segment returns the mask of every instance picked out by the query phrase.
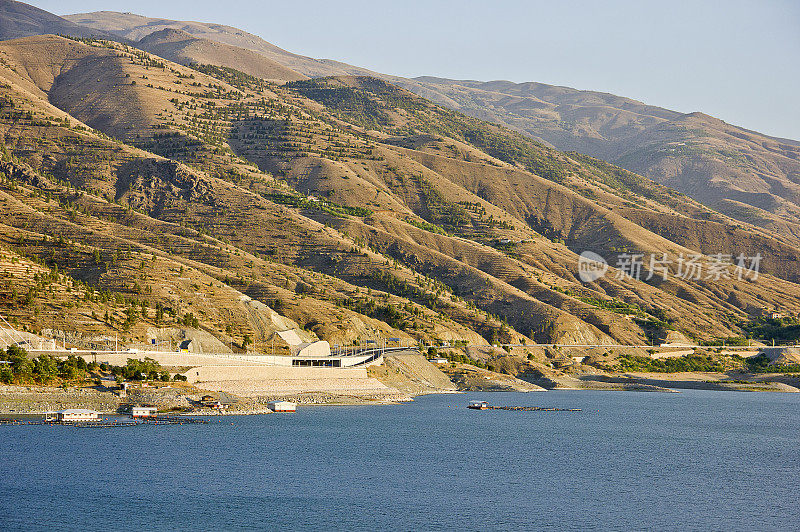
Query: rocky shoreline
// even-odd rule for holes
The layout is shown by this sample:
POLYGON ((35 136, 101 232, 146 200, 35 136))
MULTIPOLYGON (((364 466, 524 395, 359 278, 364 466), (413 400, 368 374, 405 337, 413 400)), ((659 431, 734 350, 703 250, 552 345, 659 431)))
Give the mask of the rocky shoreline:
POLYGON ((221 411, 199 407, 198 403, 206 391, 197 389, 164 387, 154 388, 132 389, 124 398, 114 391, 78 387, 72 388, 26 385, 0 385, 0 414, 13 415, 42 414, 46 412, 74 408, 91 409, 106 415, 120 413, 129 404, 144 404, 157 406, 161 412, 209 416, 226 415, 246 415, 271 413, 267 405, 273 400, 289 400, 301 405, 348 405, 387 404, 411 401, 413 397, 396 391, 384 394, 346 395, 323 392, 313 392, 285 395, 276 395, 253 397, 236 397, 226 396, 226 409, 221 411))
POLYGON ((314 391, 241 396, 223 392, 213 392, 188 385, 136 386, 121 396, 120 391, 99 386, 63 387, 28 385, 0 385, 0 415, 25 415, 72 408, 90 409, 105 414, 116 414, 133 404, 155 405, 160 412, 191 415, 254 415, 271 413, 267 403, 277 400, 289 400, 303 406, 328 405, 361 405, 394 404, 411 401, 414 397, 435 393, 458 393, 468 391, 492 392, 501 391, 528 392, 549 389, 572 390, 627 391, 678 393, 683 389, 723 391, 779 392, 788 393, 800 392, 800 378, 780 375, 730 377, 725 375, 700 373, 676 374, 657 374, 635 373, 613 375, 589 373, 578 375, 541 376, 532 382, 505 375, 459 368, 448 371, 450 379, 433 382, 432 376, 413 372, 407 361, 401 360, 389 368, 393 371, 376 370, 376 376, 387 384, 386 390, 342 393, 338 391, 314 391), (211 393, 227 406, 221 411, 201 406, 202 397, 211 393))

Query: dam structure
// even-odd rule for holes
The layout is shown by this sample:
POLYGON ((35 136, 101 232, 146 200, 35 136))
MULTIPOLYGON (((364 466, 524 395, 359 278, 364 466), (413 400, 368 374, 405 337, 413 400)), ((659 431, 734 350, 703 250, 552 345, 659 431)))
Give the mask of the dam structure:
POLYGON ((328 341, 323 340, 303 341, 294 329, 274 332, 273 341, 279 341, 288 348, 288 354, 231 353, 195 352, 200 347, 185 341, 178 343, 175 350, 163 350, 158 343, 144 344, 139 347, 119 346, 115 349, 92 349, 60 346, 53 342, 39 342, 30 334, 21 335, 12 329, 14 343, 23 347, 33 356, 44 354, 61 357, 71 355, 81 357, 88 362, 106 363, 116 366, 125 366, 129 359, 152 359, 171 372, 183 375, 188 383, 209 391, 226 392, 242 396, 279 396, 308 393, 372 396, 390 395, 395 391, 367 374, 368 366, 383 364, 384 354, 419 354, 416 346, 404 348, 398 338, 367 341, 366 346, 334 346, 333 351, 328 341))

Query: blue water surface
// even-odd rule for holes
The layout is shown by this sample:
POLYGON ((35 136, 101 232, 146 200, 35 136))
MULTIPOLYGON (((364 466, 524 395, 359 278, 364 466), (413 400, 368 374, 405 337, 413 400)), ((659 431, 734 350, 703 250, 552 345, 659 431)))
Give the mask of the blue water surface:
POLYGON ((209 425, 151 426, 105 429, 40 426, 0 426, 0 529, 331 530, 534 530, 548 529, 771 530, 800 528, 800 506, 797 502, 800 458, 800 394, 688 391, 678 394, 624 392, 552 391, 545 393, 497 393, 426 396, 402 405, 299 408, 296 414, 212 418, 209 425), (465 408, 470 399, 485 399, 492 404, 549 406, 583 409, 579 412, 472 411, 465 408))

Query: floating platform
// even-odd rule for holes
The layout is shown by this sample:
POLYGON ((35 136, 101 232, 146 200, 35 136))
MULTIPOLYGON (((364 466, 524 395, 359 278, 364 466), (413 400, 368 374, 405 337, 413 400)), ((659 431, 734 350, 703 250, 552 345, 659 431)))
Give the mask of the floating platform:
POLYGON ((582 409, 574 408, 559 408, 551 407, 529 406, 495 406, 484 404, 478 406, 471 403, 467 408, 479 410, 497 410, 520 411, 546 411, 569 412, 580 412, 582 409))

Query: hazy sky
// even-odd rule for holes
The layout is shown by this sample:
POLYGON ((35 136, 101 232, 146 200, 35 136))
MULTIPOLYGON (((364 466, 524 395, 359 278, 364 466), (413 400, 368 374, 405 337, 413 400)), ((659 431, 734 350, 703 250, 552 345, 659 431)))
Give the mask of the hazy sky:
POLYGON ((253 0, 31 0, 34 5, 58 14, 104 10, 129 11, 148 16, 221 23, 242 28, 290 51, 314 57, 335 59, 385 73, 407 76, 432 75, 460 79, 534 81, 614 93, 683 112, 701 111, 742 126, 769 134, 800 140, 800 4, 797 0, 658 2, 610 0, 601 1, 439 0, 390 2, 350 0, 263 1, 253 0))

